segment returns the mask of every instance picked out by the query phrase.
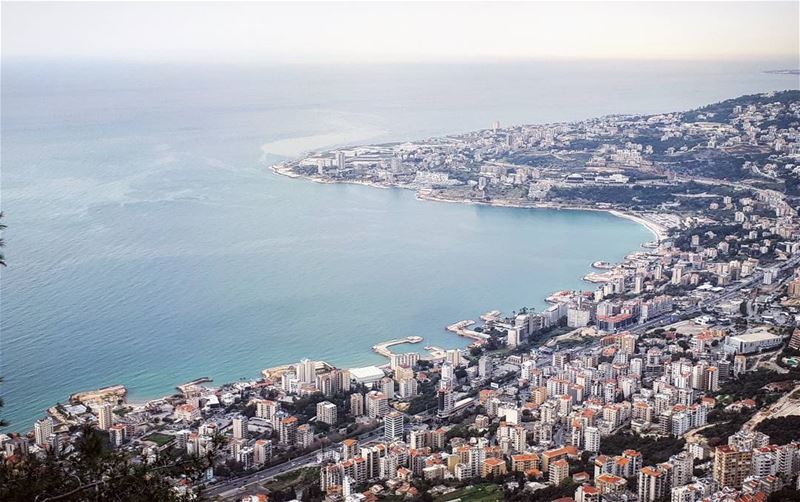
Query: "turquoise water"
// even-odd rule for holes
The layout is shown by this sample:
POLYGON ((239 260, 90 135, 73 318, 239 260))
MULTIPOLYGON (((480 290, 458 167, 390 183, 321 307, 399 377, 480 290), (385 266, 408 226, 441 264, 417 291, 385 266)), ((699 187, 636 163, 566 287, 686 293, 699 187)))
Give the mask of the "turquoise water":
POLYGON ((464 342, 443 330, 446 324, 496 308, 507 311, 524 306, 543 307, 543 297, 556 289, 589 287, 580 280, 595 259, 615 261, 652 237, 639 225, 601 213, 510 209, 417 201, 412 192, 343 185, 322 185, 273 175, 266 166, 300 151, 336 143, 397 140, 482 128, 497 118, 504 123, 576 119, 611 112, 658 112, 691 107, 748 92, 796 87, 796 77, 761 74, 759 65, 601 66, 533 65, 253 69, 4 63, 2 94, 2 205, 6 215, 7 269, 2 272, 2 392, 12 430, 26 429, 45 408, 73 392, 116 383, 127 384, 134 399, 171 393, 174 385, 206 374, 218 382, 255 377, 259 369, 309 356, 345 366, 383 361, 369 350, 375 342, 413 334, 425 337, 423 345, 458 346, 464 342))

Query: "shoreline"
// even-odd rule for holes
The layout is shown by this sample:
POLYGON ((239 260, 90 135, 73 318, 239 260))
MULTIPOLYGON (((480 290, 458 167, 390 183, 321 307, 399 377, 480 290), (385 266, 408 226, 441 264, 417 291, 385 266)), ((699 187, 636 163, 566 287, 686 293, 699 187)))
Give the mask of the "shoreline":
POLYGON ((668 239, 668 228, 648 218, 641 214, 616 208, 608 208, 588 207, 576 205, 564 205, 549 203, 531 203, 527 204, 504 201, 484 201, 446 197, 425 193, 420 190, 410 186, 394 185, 355 180, 339 181, 332 181, 313 176, 297 174, 288 166, 281 164, 276 164, 269 167, 274 173, 294 179, 301 179, 322 184, 346 184, 366 186, 384 189, 399 189, 416 191, 415 195, 418 200, 467 204, 526 209, 546 209, 559 210, 604 212, 619 218, 630 220, 646 228, 655 237, 657 245, 668 239))
MULTIPOLYGON (((508 201, 483 201, 437 196, 409 186, 390 185, 373 182, 365 182, 357 180, 341 181, 334 181, 297 174, 289 167, 284 164, 275 164, 269 167, 274 173, 283 176, 293 179, 299 179, 324 184, 348 184, 366 186, 374 188, 413 190, 417 200, 450 203, 456 203, 527 209, 539 209, 605 212, 619 218, 627 219, 637 223, 646 228, 656 239, 656 243, 659 244, 666 239, 667 228, 638 214, 612 208, 597 208, 578 206, 570 206, 547 203, 519 204, 508 201)), ((130 401, 126 399, 125 404, 135 409, 145 408, 151 403, 171 398, 175 393, 151 397, 134 395, 130 401)), ((219 385, 226 385, 236 382, 225 382, 219 385)), ((385 363, 375 366, 384 367, 385 363)), ((263 369, 259 373, 262 377, 263 369)), ((373 347, 371 352, 376 352, 373 347)), ((259 379, 258 375, 255 380, 259 379)))
POLYGON ((564 205, 548 203, 518 204, 511 202, 489 202, 473 200, 461 199, 424 194, 417 192, 417 199, 430 201, 460 203, 491 206, 496 207, 507 207, 525 209, 543 209, 577 211, 585 211, 602 212, 610 214, 616 217, 626 219, 637 223, 646 228, 655 237, 657 242, 660 243, 667 239, 668 229, 662 225, 648 219, 642 215, 616 208, 605 208, 589 207, 574 205, 564 205))

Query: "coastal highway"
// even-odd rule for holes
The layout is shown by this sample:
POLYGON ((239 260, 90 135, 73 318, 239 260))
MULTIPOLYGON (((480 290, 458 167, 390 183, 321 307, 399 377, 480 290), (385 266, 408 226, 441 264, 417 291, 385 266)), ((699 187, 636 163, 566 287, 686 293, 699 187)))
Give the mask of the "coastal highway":
MULTIPOLYGON (((730 287, 715 297, 699 303, 695 306, 680 312, 680 316, 692 315, 700 312, 704 308, 710 307, 729 299, 737 294, 739 290, 753 286, 762 280, 763 276, 763 272, 756 272, 751 278, 730 287)), ((673 315, 664 315, 630 328, 629 331, 640 334, 651 328, 674 322, 673 315)), ((795 256, 788 260, 780 267, 781 273, 786 273, 788 269, 797 266, 800 261, 800 256, 795 256)), ((784 282, 792 276, 788 275, 779 280, 779 284, 784 282)))
MULTIPOLYGON (((277 465, 251 473, 241 477, 223 481, 210 486, 203 491, 203 495, 208 498, 224 500, 241 494, 247 487, 268 481, 276 477, 312 464, 317 464, 317 455, 324 449, 320 448, 277 465)), ((383 436, 383 425, 374 430, 359 437, 359 442, 365 444, 383 436)), ((340 449, 342 443, 334 443, 326 446, 324 450, 340 449)))

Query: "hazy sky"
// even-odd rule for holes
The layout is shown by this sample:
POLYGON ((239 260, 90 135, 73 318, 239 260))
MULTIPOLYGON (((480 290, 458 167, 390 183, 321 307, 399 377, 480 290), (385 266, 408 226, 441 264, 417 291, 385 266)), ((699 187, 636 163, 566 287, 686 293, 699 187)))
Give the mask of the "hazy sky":
POLYGON ((226 3, 8 3, 2 3, 2 52, 4 57, 107 57, 143 60, 258 61, 456 61, 533 58, 632 58, 679 59, 746 58, 774 56, 798 58, 800 2, 632 3, 593 2, 581 3, 226 3))

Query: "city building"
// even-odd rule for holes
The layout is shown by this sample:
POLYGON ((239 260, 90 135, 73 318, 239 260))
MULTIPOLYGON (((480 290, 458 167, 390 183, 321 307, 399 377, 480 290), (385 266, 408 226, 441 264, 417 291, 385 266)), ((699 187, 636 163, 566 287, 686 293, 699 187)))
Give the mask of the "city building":
POLYGON ((740 489, 746 477, 750 475, 752 464, 752 451, 745 450, 741 450, 735 446, 726 445, 716 447, 713 470, 713 478, 722 487, 726 487, 740 489))
POLYGON ((323 401, 316 404, 316 417, 317 421, 331 425, 335 425, 338 421, 338 413, 336 405, 328 401, 323 401))
POLYGON ((392 411, 384 416, 384 429, 385 433, 384 437, 387 442, 391 442, 395 440, 402 440, 404 433, 404 415, 397 411, 392 411))
POLYGON ((113 407, 111 403, 107 402, 103 402, 99 407, 98 418, 98 427, 103 430, 108 430, 112 425, 114 421, 113 418, 113 407))

